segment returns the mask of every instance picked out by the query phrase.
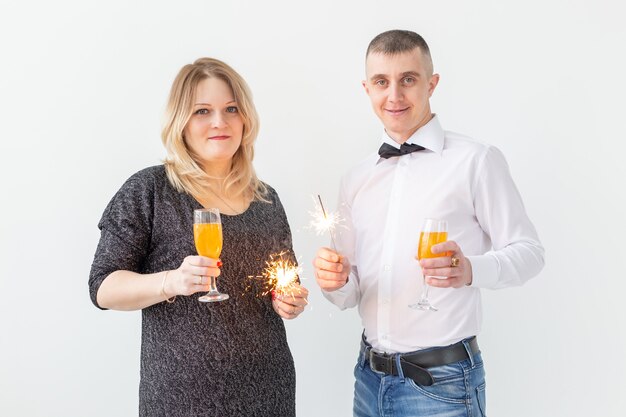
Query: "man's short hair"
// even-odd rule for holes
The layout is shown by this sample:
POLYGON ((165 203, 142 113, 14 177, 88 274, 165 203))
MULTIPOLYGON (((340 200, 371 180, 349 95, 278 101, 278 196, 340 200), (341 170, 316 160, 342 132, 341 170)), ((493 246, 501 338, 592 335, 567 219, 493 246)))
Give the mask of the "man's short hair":
POLYGON ((371 41, 367 49, 366 58, 372 53, 381 53, 387 55, 392 55, 414 50, 415 48, 419 48, 426 59, 427 64, 430 64, 430 72, 432 75, 432 60, 428 45, 422 36, 412 31, 404 30, 391 30, 379 34, 371 41))

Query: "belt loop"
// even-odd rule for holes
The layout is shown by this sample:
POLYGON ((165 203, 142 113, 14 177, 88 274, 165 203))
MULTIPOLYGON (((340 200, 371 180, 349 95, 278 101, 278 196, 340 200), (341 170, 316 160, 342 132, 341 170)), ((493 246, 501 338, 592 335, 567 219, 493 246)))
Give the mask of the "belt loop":
POLYGON ((363 346, 360 353, 359 361, 359 365, 362 369, 365 365, 365 363, 368 358, 369 350, 363 346))
POLYGON ((470 338, 462 341, 463 344, 468 356, 472 368, 475 366, 473 354, 470 345, 471 338, 470 338))
POLYGON ((393 359, 394 359, 396 363, 396 367, 398 375, 401 380, 404 380, 404 375, 401 363, 401 354, 397 353, 398 354, 395 354, 393 359))
POLYGON ((369 359, 369 353, 370 349, 369 346, 367 346, 365 338, 363 333, 360 345, 361 345, 360 354, 358 362, 360 367, 362 368, 365 366, 365 362, 369 359))

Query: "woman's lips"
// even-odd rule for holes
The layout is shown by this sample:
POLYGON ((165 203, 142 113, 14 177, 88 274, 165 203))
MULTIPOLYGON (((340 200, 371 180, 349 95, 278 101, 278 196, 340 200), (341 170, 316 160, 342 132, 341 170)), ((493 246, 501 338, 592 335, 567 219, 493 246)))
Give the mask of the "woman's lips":
POLYGON ((230 138, 231 137, 226 135, 223 135, 219 136, 214 136, 208 138, 211 140, 225 140, 230 138))

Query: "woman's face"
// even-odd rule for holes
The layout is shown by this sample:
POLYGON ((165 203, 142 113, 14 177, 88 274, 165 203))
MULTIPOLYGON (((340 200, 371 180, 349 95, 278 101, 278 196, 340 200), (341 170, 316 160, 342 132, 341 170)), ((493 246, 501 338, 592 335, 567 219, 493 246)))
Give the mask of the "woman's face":
POLYGON ((231 161, 233 156, 241 144, 243 131, 243 120, 231 89, 226 82, 218 78, 207 78, 199 83, 196 90, 192 115, 183 132, 186 144, 199 160, 200 165, 204 168, 212 164, 223 164, 231 161))

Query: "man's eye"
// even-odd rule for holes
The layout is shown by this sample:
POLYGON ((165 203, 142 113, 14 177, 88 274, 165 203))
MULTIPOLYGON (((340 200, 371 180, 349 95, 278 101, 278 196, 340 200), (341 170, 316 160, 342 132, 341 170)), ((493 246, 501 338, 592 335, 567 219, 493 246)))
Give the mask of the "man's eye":
POLYGON ((386 86, 388 81, 380 79, 382 80, 379 80, 375 81, 375 84, 379 86, 386 86))
POLYGON ((230 106, 226 108, 226 112, 229 113, 238 113, 238 108, 235 106, 230 106))
POLYGON ((415 80, 413 77, 406 77, 403 79, 403 83, 406 84, 412 84, 416 81, 415 80))

